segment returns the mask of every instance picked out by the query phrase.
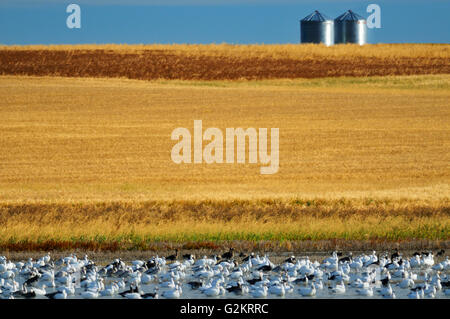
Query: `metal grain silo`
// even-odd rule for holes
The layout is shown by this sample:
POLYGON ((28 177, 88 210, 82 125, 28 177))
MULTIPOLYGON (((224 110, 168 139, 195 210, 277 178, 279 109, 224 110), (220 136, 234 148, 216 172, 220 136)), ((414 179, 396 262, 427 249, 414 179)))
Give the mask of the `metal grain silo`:
POLYGON ((341 43, 354 43, 362 45, 366 44, 367 38, 367 27, 366 20, 361 16, 357 14, 350 10, 337 17, 334 21, 334 41, 336 44, 341 43))
POLYGON ((300 19, 300 23, 301 43, 323 43, 328 46, 333 45, 334 41, 334 32, 333 21, 320 13, 320 12, 316 10, 312 13, 301 20, 300 19))

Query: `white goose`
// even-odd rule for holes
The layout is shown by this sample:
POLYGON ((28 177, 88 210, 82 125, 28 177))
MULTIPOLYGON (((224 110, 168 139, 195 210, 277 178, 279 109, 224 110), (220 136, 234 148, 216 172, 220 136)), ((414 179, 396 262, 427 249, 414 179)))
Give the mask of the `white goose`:
POLYGON ((117 294, 119 290, 119 287, 117 283, 112 283, 111 285, 100 291, 100 294, 103 296, 113 296, 117 294))
POLYGON ((314 283, 307 287, 302 287, 298 289, 299 294, 303 296, 315 296, 316 294, 316 287, 314 283))
MULTIPOLYGON (((97 291, 89 290, 85 290, 87 291, 83 291, 80 295, 83 299, 95 299, 99 297, 99 293, 97 291)), ((64 292, 65 294, 65 291, 64 292)))
POLYGON ((317 280, 319 281, 314 281, 313 284, 317 291, 318 290, 322 290, 324 286, 323 283, 322 279, 317 280))
POLYGON ((261 286, 259 287, 252 287, 252 290, 250 291, 251 295, 255 298, 262 298, 267 297, 268 291, 268 290, 267 286, 261 286))
POLYGON ((40 287, 33 287, 33 290, 37 296, 45 296, 47 292, 46 293, 45 286, 44 284, 43 286, 39 288, 40 287))
POLYGON ((225 289, 221 286, 220 285, 220 281, 216 281, 214 285, 210 287, 203 290, 203 292, 206 296, 213 297, 225 294, 225 289))
POLYGON ((422 257, 421 263, 422 265, 430 267, 434 265, 435 263, 433 254, 430 252, 429 254, 422 257))
POLYGON ((65 291, 68 296, 70 295, 74 295, 75 293, 75 288, 73 284, 68 285, 70 286, 61 286, 57 288, 58 289, 56 290, 60 292, 65 291))
POLYGON ((356 289, 356 291, 359 295, 364 296, 373 296, 373 290, 369 283, 365 282, 361 288, 356 289))
POLYGON ((52 299, 67 299, 67 293, 63 290, 62 292, 58 292, 50 295, 49 298, 52 299))
POLYGON ((408 294, 408 298, 413 299, 421 299, 421 295, 420 295, 418 290, 414 291, 412 291, 408 294))
POLYGON ((268 290, 268 292, 277 296, 281 297, 285 296, 286 292, 285 286, 281 283, 277 283, 277 284, 271 286, 268 290))
POLYGON ((155 277, 149 274, 146 274, 144 273, 141 278, 141 282, 143 285, 147 285, 151 283, 155 278, 155 277))
POLYGON ((141 293, 135 292, 131 293, 128 293, 124 295, 127 299, 142 299, 141 295, 139 294, 141 293))
POLYGON ((410 278, 404 278, 399 284, 398 282, 398 287, 403 288, 401 289, 405 289, 412 288, 413 287, 415 283, 413 282, 415 281, 410 278))
POLYGON ((336 284, 334 288, 331 288, 331 292, 337 294, 344 294, 346 292, 346 288, 344 282, 341 280, 340 282, 336 284))
POLYGON ((162 295, 165 298, 171 299, 175 299, 180 298, 181 294, 182 294, 182 290, 181 286, 177 285, 175 285, 177 286, 173 289, 168 290, 163 292, 162 295))
POLYGON ((163 288, 169 288, 173 289, 176 288, 176 284, 173 278, 172 277, 169 281, 165 281, 160 283, 160 287, 163 288))
POLYGON ((447 259, 443 261, 432 266, 432 269, 436 271, 441 271, 446 269, 448 262, 449 264, 448 257, 445 258, 447 259))
POLYGON ((409 261, 411 269, 412 268, 417 268, 421 266, 421 260, 419 255, 417 255, 413 256, 409 261))
POLYGON ((364 264, 362 259, 356 258, 358 259, 354 259, 349 265, 350 268, 354 270, 361 270, 363 268, 364 264))
POLYGON ((238 268, 238 269, 232 272, 231 273, 229 276, 230 279, 237 280, 243 276, 243 272, 241 267, 238 268))
POLYGON ((210 268, 204 268, 194 275, 200 279, 208 279, 213 277, 214 275, 214 271, 210 270, 210 268))
POLYGON ((388 282, 387 286, 384 287, 379 290, 379 294, 384 297, 391 296, 393 294, 393 290, 390 284, 388 282))

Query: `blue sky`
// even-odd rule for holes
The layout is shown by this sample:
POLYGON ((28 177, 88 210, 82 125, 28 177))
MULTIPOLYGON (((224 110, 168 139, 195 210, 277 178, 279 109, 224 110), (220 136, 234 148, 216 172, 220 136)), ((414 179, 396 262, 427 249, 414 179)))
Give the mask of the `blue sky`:
POLYGON ((380 5, 382 28, 369 30, 369 42, 374 43, 422 42, 443 43, 450 43, 450 0, 432 0, 348 1, 326 0, 306 1, 284 0, 279 1, 263 0, 259 1, 251 0, 165 0, 148 1, 142 0, 88 0, 71 1, 57 0, 1 0, 0 5, 0 44, 7 44, 140 43, 299 43, 299 20, 316 9, 333 18, 349 9, 367 17, 366 7, 372 3, 380 5), (82 29, 68 29, 66 25, 66 6, 71 3, 80 4, 82 29))

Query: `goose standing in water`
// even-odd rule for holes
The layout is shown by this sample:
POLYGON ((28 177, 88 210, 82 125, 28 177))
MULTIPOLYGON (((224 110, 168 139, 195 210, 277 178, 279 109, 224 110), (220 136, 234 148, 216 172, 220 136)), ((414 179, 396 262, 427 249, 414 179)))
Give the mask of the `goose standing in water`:
POLYGON ((400 297, 429 298, 444 298, 450 295, 450 263, 447 256, 436 257, 431 253, 424 252, 415 254, 409 259, 399 254, 392 259, 386 254, 382 256, 373 253, 341 258, 335 251, 331 256, 326 258, 321 262, 316 260, 312 262, 308 257, 290 257, 278 264, 274 264, 267 255, 262 256, 250 254, 246 261, 239 262, 234 259, 225 259, 228 255, 205 257, 195 260, 189 255, 185 256, 188 260, 172 260, 155 256, 148 259, 137 259, 128 264, 119 258, 103 267, 98 267, 86 256, 80 260, 75 254, 53 261, 48 254, 36 260, 12 262, 0 255, 0 298, 37 298, 41 296, 56 299, 63 299, 73 296, 77 298, 140 298, 151 299, 159 297, 170 298, 180 298, 182 294, 182 284, 188 284, 206 297, 231 296, 235 294, 264 299, 269 293, 272 297, 313 296, 328 283, 330 293, 340 294, 338 297, 355 296, 371 297, 375 290, 382 298, 396 298, 396 293, 401 292, 400 297), (155 283, 155 292, 145 293, 139 289, 140 285, 145 285, 144 289, 155 283), (295 295, 293 284, 298 289, 295 295), (157 291, 160 286, 162 290, 160 295, 157 291), (409 293, 403 289, 411 289, 409 293))
POLYGON ((68 285, 70 286, 63 286, 57 287, 57 291, 61 292, 64 291, 66 292, 67 296, 74 295, 75 293, 75 286, 72 284, 68 285))
MULTIPOLYGON (((34 298, 37 296, 33 289, 34 288, 32 288, 28 290, 26 286, 27 285, 23 285, 21 291, 14 292, 13 295, 14 296, 19 296, 25 298, 25 299, 34 298)), ((0 292, 1 294, 1 290, 0 292)))
POLYGON ((58 292, 49 293, 45 295, 47 298, 52 299, 66 299, 67 297, 67 293, 64 291, 60 292, 56 291, 58 292))
POLYGON ((274 295, 281 297, 285 296, 286 292, 285 286, 281 283, 277 283, 273 285, 268 289, 268 292, 274 295))
POLYGON ((168 281, 161 282, 160 285, 161 288, 170 288, 172 289, 176 287, 176 284, 173 278, 169 278, 171 279, 168 281))
POLYGON ((413 299, 421 299, 421 294, 420 296, 419 291, 415 290, 417 291, 412 291, 408 294, 408 298, 413 299))
POLYGON ((133 293, 139 293, 139 288, 136 286, 132 284, 130 284, 130 288, 129 289, 119 293, 122 297, 125 297, 126 294, 133 293))
POLYGON ((309 285, 311 286, 306 287, 302 287, 298 289, 299 294, 306 297, 315 296, 316 294, 316 286, 313 284, 309 285))
POLYGON ((330 291, 335 294, 345 294, 346 290, 346 288, 344 282, 341 280, 340 282, 336 284, 334 288, 333 287, 329 287, 330 291))
POLYGON ((356 289, 356 291, 359 295, 364 296, 373 296, 373 290, 371 286, 366 281, 361 288, 356 289))
POLYGON ((414 285, 414 280, 413 280, 410 278, 404 278, 399 284, 398 282, 398 287, 403 288, 401 289, 405 289, 412 288, 414 285))
POLYGON ((393 290, 389 282, 384 286, 378 291, 380 295, 384 297, 388 297, 393 295, 393 290))
POLYGON ((264 285, 260 287, 252 287, 252 289, 250 292, 253 298, 262 298, 267 297, 268 291, 268 290, 267 286, 264 285))
POLYGON ((125 298, 130 299, 142 299, 141 294, 138 292, 134 292, 132 293, 128 293, 124 295, 125 298))
POLYGON ((119 288, 118 284, 114 282, 111 285, 100 291, 100 294, 103 296, 113 296, 117 294, 119 290, 119 288))
POLYGON ((216 281, 214 285, 214 286, 208 288, 203 290, 203 292, 205 295, 210 297, 222 295, 225 293, 225 289, 221 286, 220 285, 220 281, 216 281))
POLYGON ((97 299, 99 297, 99 293, 96 291, 90 290, 86 290, 88 291, 84 291, 79 295, 84 299, 97 299))
POLYGON ((141 294, 142 299, 157 299, 159 298, 158 289, 160 288, 156 287, 155 288, 155 289, 153 293, 145 293, 141 294))
POLYGON ((47 293, 45 289, 46 287, 47 286, 43 285, 40 287, 33 287, 32 289, 37 296, 45 296, 47 293))
POLYGON ((322 290, 324 286, 323 283, 322 279, 317 280, 319 281, 315 281, 311 284, 317 289, 315 290, 322 290))
POLYGON ((421 265, 428 266, 428 267, 432 267, 435 263, 434 258, 434 256, 432 252, 427 252, 429 253, 424 253, 422 254, 421 265))
POLYGON ((173 289, 168 290, 163 292, 162 295, 164 298, 171 299, 175 299, 180 298, 180 297, 182 294, 182 289, 180 285, 175 285, 177 286, 173 289))
POLYGON ((235 284, 227 287, 226 290, 230 293, 234 293, 238 295, 244 295, 248 293, 249 291, 249 287, 245 285, 241 277, 240 280, 235 284))

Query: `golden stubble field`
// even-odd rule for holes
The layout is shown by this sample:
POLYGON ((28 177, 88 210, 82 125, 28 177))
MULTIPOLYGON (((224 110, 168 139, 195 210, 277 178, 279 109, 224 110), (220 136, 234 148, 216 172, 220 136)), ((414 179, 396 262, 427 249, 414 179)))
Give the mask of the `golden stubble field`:
POLYGON ((144 243, 158 241, 255 240, 344 239, 393 240, 418 239, 449 240, 450 151, 450 75, 426 75, 425 76, 300 80, 188 82, 180 81, 146 81, 110 79, 0 76, 0 164, 1 240, 4 247, 22 242, 45 242, 52 241, 144 243), (204 130, 208 127, 280 128, 280 169, 276 175, 260 175, 260 164, 174 164, 169 154, 175 142, 169 138, 175 127, 186 127, 192 131, 194 119, 202 119, 204 130))
MULTIPOLYGON (((448 197, 450 146, 449 116, 450 112, 450 91, 446 88, 430 89, 398 89, 380 88, 378 84, 332 85, 325 87, 326 79, 314 85, 300 81, 252 84, 219 82, 216 86, 188 83, 169 84, 113 79, 88 79, 1 77, 0 82, 0 111, 1 201, 70 200, 218 199, 287 198, 298 197, 384 194, 397 197, 448 197), (259 164, 174 164, 169 154, 175 143, 169 136, 176 127, 186 127, 193 133, 194 119, 203 120, 203 128, 216 127, 224 131, 229 127, 280 128, 280 169, 276 175, 260 175, 259 164)), ((438 76, 441 82, 449 83, 449 76, 438 76)))

